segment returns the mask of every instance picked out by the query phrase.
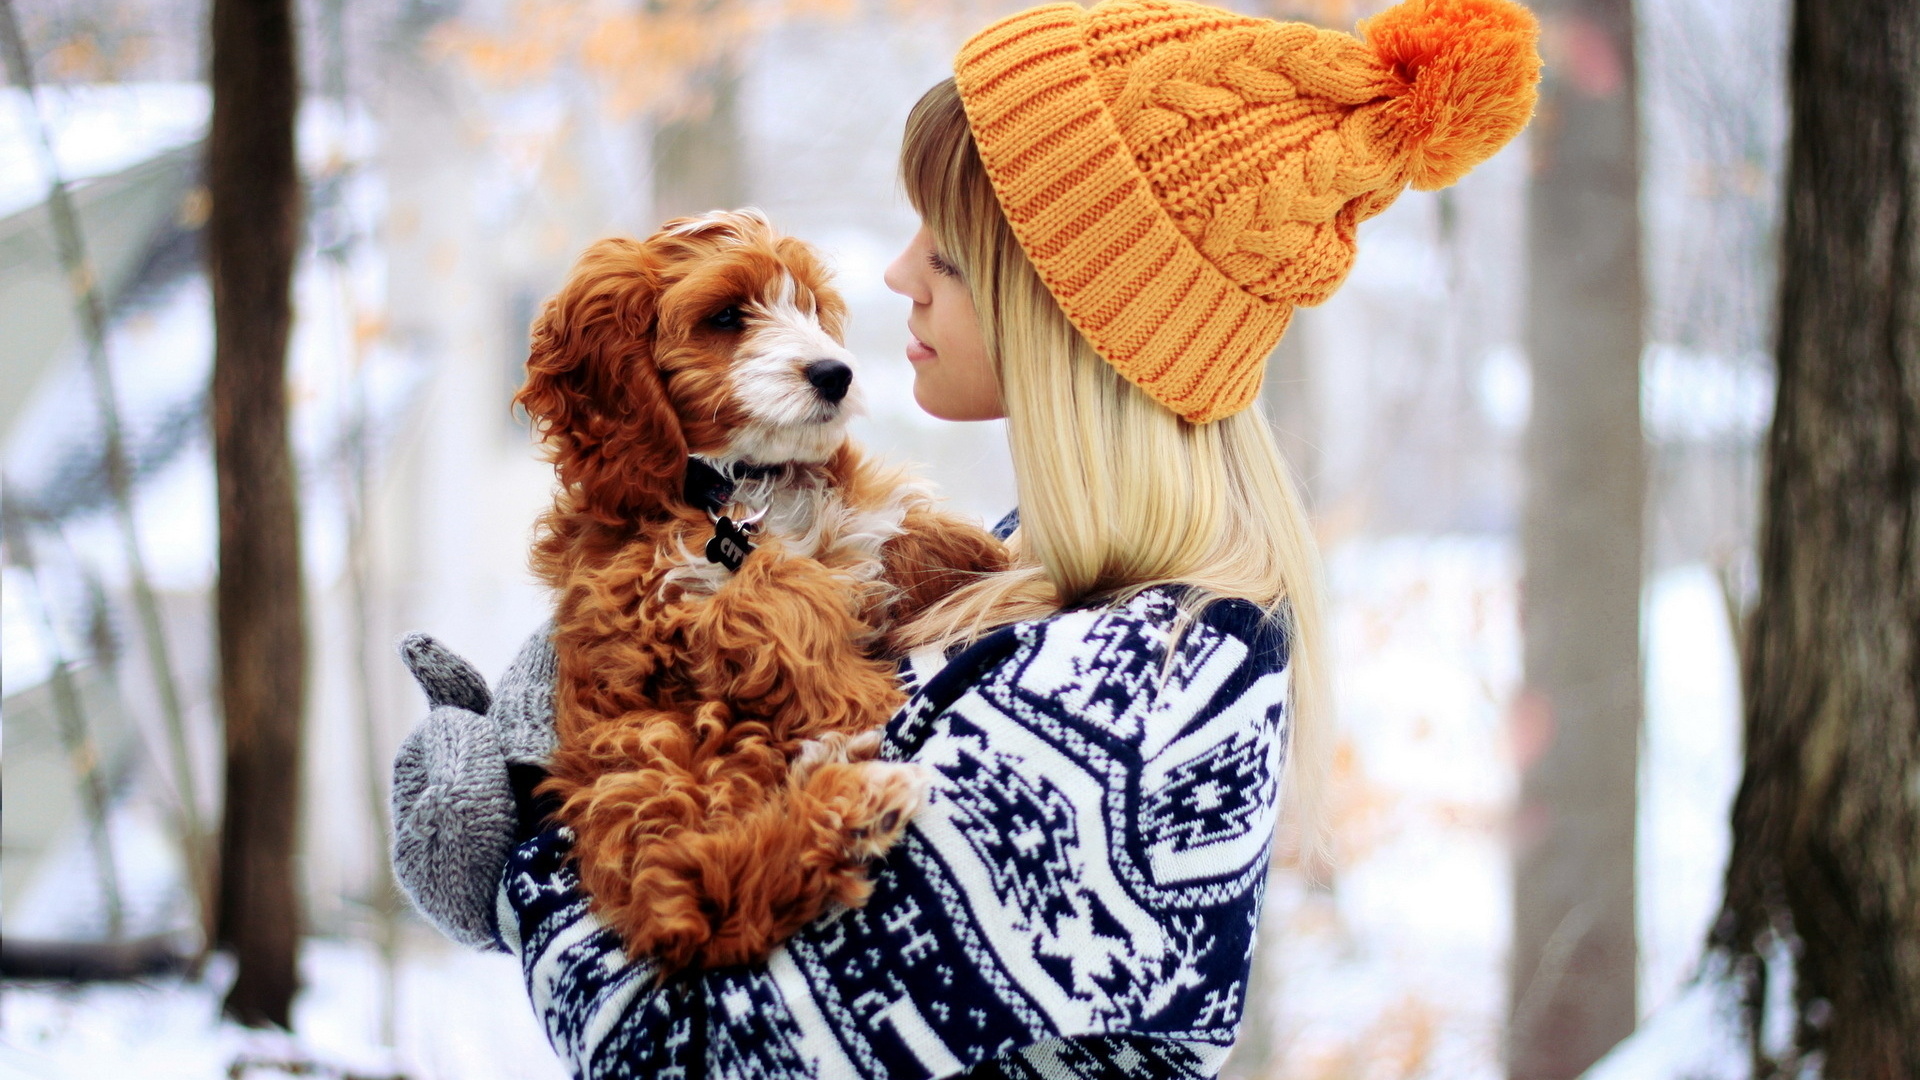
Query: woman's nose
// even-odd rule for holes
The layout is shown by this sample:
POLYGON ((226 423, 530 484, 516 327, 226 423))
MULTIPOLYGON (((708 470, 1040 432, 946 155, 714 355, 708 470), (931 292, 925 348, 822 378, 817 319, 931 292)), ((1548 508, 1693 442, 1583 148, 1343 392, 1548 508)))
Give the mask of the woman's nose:
POLYGON ((914 252, 911 244, 903 251, 887 267, 883 274, 883 281, 890 290, 922 304, 926 298, 915 289, 910 270, 909 262, 914 252))
POLYGON ((927 227, 923 222, 905 247, 883 273, 883 280, 889 289, 912 300, 916 304, 928 304, 932 299, 928 279, 930 271, 926 255, 933 248, 927 227))

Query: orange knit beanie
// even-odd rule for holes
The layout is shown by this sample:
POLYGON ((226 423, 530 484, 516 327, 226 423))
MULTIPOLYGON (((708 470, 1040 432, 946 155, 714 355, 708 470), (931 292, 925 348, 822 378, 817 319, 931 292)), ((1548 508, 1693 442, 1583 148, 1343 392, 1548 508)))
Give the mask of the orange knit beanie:
POLYGON ((1425 191, 1449 185, 1512 139, 1532 114, 1540 68, 1534 16, 1511 0, 1405 0, 1348 34, 1245 16, 1185 0, 1106 0, 1089 9, 1063 2, 1008 16, 971 38, 955 60, 956 81, 980 155, 1013 231, 1055 299, 1100 354, 1155 399, 1195 423, 1239 412, 1255 399, 1266 357, 1284 332, 1295 304, 1319 304, 1341 283, 1354 261, 1356 226, 1385 209, 1409 183, 1425 191))

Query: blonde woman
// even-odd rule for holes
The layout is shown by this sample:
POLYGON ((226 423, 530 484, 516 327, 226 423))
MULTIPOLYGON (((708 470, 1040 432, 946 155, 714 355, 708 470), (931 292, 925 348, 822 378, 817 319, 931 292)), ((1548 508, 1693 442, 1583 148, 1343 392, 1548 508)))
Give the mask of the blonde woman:
POLYGON ((1255 398, 1262 370, 1295 305, 1325 299, 1352 264, 1356 227, 1408 187, 1442 187, 1506 143, 1530 116, 1538 71, 1533 18, 1508 0, 1408 0, 1348 34, 1255 19, 1180 0, 1109 0, 1090 9, 1060 3, 1011 15, 980 32, 910 115, 902 157, 902 180, 924 224, 885 276, 909 300, 916 401, 933 416, 959 421, 1006 417, 1020 504, 1004 524, 1019 565, 963 587, 911 627, 910 701, 886 727, 886 757, 920 763, 935 777, 928 803, 875 873, 868 903, 806 927, 763 964, 657 980, 592 919, 567 862, 567 841, 529 799, 551 740, 552 646, 538 633, 495 692, 428 639, 409 639, 407 655, 435 707, 396 763, 396 869, 418 905, 454 938, 520 955, 534 1004, 555 1047, 577 1076, 905 1077, 1203 1077, 1216 1075, 1238 1031, 1267 865, 1285 797, 1309 846, 1327 718, 1312 535, 1255 398))

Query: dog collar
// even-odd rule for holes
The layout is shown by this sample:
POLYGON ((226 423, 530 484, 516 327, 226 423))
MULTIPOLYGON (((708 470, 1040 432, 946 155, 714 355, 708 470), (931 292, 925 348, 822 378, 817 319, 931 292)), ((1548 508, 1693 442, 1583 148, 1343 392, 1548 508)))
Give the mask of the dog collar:
POLYGON ((737 523, 720 512, 730 504, 738 481, 765 477, 780 471, 781 466, 731 464, 725 473, 700 457, 689 457, 684 490, 685 501, 705 510, 714 522, 714 534, 705 546, 705 556, 708 561, 723 565, 730 571, 737 571, 746 558, 754 549, 750 539, 759 516, 737 523))
POLYGON ((731 502, 734 491, 740 481, 767 477, 781 472, 785 466, 731 463, 724 472, 705 459, 695 456, 689 456, 683 491, 685 502, 717 515, 731 502))
POLYGON ((736 484, 729 474, 723 473, 702 459, 695 457, 689 458, 685 475, 684 496, 687 503, 716 514, 728 504, 736 484))

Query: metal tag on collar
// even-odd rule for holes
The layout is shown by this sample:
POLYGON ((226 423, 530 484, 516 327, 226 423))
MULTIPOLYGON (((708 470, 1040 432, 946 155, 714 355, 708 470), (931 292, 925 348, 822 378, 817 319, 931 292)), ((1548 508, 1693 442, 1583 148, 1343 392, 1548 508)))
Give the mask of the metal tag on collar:
POLYGON ((754 549, 747 532, 753 524, 737 525, 728 517, 719 515, 715 520, 714 534, 705 547, 705 556, 708 561, 723 565, 731 572, 737 572, 746 558, 754 549))

